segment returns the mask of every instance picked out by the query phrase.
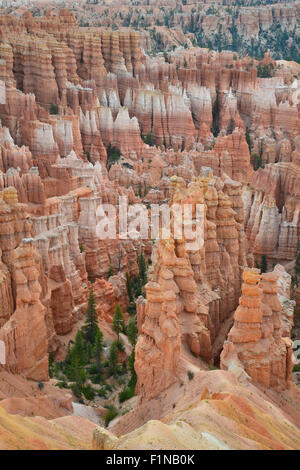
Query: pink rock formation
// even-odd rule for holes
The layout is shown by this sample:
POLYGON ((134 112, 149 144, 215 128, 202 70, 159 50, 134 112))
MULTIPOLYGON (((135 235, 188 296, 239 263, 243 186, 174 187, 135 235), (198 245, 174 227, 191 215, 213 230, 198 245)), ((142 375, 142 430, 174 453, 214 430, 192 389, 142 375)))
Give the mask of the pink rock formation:
POLYGON ((221 357, 221 368, 230 370, 238 364, 242 366, 253 381, 268 388, 285 389, 289 387, 293 366, 292 357, 292 343, 289 337, 282 337, 281 303, 278 296, 277 275, 273 273, 268 273, 260 275, 258 269, 245 269, 243 275, 242 295, 239 301, 239 305, 234 315, 234 324, 228 335, 228 340, 225 344, 221 357))
POLYGON ((295 163, 279 162, 280 163, 266 165, 266 168, 257 170, 254 174, 249 188, 246 189, 244 195, 246 233, 252 247, 254 255, 258 257, 265 254, 270 262, 282 262, 295 259, 296 250, 300 223, 299 218, 299 190, 297 182, 299 178, 299 165, 295 163))
POLYGON ((237 221, 241 215, 241 204, 239 183, 235 188, 229 180, 221 190, 221 181, 217 178, 213 178, 210 169, 203 169, 203 176, 192 181, 186 189, 182 179, 174 177, 171 192, 171 202, 181 204, 188 203, 204 205, 204 245, 202 249, 190 250, 186 248, 186 240, 167 239, 159 241, 152 279, 146 286, 146 302, 138 303, 138 314, 139 338, 137 343, 135 368, 138 376, 137 390, 142 400, 146 400, 157 395, 178 379, 179 362, 182 344, 186 344, 193 354, 209 361, 213 356, 212 346, 219 333, 221 324, 235 308, 240 293, 240 271, 237 264, 246 265, 245 237, 241 226, 237 221), (235 205, 237 212, 232 209, 235 205), (225 194, 226 189, 229 195, 225 194))
POLYGON ((0 334, 1 341, 4 341, 6 349, 6 361, 5 368, 10 371, 18 374, 23 373, 27 378, 41 381, 48 380, 48 353, 47 355, 48 344, 46 320, 46 310, 40 300, 41 290, 39 279, 38 256, 33 247, 32 240, 25 241, 17 248, 13 251, 12 281, 14 288, 15 295, 16 309, 1 329, 0 334))

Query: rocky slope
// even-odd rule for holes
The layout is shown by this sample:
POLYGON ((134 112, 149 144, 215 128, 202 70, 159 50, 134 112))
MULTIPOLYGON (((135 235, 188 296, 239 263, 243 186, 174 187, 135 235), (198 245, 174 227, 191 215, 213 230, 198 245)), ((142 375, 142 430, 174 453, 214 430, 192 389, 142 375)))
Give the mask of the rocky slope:
POLYGON ((251 385, 241 385, 231 372, 219 371, 201 372, 194 368, 194 378, 186 383, 181 387, 173 388, 166 394, 155 400, 150 401, 134 414, 127 414, 126 420, 112 427, 110 431, 98 427, 94 433, 93 445, 94 449, 124 449, 128 450, 139 449, 162 449, 177 450, 195 449, 212 450, 244 449, 271 450, 296 449, 299 444, 299 430, 297 426, 299 411, 293 407, 292 403, 296 403, 299 390, 287 393, 281 399, 281 405, 284 411, 278 407, 278 395, 266 396, 266 391, 262 391, 251 385))

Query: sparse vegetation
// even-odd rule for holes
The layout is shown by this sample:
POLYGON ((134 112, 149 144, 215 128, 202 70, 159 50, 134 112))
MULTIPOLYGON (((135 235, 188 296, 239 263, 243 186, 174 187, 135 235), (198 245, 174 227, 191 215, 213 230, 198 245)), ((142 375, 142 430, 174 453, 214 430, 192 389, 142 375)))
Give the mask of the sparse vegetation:
POLYGON ((118 417, 118 412, 117 408, 113 405, 108 405, 110 406, 106 406, 106 407, 108 410, 104 417, 105 426, 107 427, 111 420, 112 421, 117 415, 118 417))
POLYGON ((271 64, 258 64, 257 69, 257 76, 261 78, 271 78, 274 74, 274 67, 273 63, 269 63, 271 64))
POLYGON ((59 112, 58 105, 54 103, 51 103, 50 106, 50 114, 55 115, 57 115, 59 112))
POLYGON ((120 160, 121 156, 121 152, 120 151, 117 147, 109 145, 107 149, 107 169, 109 170, 113 164, 120 160))
POLYGON ((261 273, 266 273, 267 271, 267 258, 265 254, 264 253, 261 257, 261 263, 260 265, 261 273))
POLYGON ((190 381, 191 380, 194 378, 194 373, 193 372, 189 370, 187 373, 187 375, 190 381))

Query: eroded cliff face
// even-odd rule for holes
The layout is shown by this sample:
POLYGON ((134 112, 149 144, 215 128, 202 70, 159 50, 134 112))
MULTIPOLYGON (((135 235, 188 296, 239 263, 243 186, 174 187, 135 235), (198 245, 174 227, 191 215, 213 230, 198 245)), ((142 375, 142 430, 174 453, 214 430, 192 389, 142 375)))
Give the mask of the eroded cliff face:
POLYGON ((299 150, 295 150, 293 154, 294 162, 284 162, 267 165, 264 169, 260 169, 254 173, 249 187, 245 189, 243 197, 245 205, 245 214, 246 232, 253 249, 253 253, 258 257, 265 254, 271 264, 277 261, 284 262, 295 260, 299 235, 299 189, 298 184, 300 167, 297 161, 296 156, 299 150))
POLYGON ((213 345, 225 320, 235 309, 240 291, 240 277, 242 267, 247 265, 247 244, 242 224, 242 214, 239 210, 241 191, 241 185, 228 179, 224 181, 213 176, 210 169, 203 169, 204 176, 194 179, 186 188, 182 178, 172 178, 172 193, 171 204, 192 204, 194 222, 196 215, 196 204, 203 207, 204 246, 193 250, 183 234, 183 240, 171 238, 159 242, 151 281, 146 285, 146 301, 138 302, 138 315, 139 337, 135 352, 135 367, 138 377, 137 390, 142 400, 148 400, 167 388, 178 379, 179 363, 182 349, 187 346, 194 355, 209 361, 213 359, 213 345))
MULTIPOLYGON (((29 146, 33 154, 45 155, 44 160, 55 159, 57 155, 66 156, 73 148, 80 157, 89 152, 90 161, 106 161, 106 145, 117 146, 126 157, 133 152, 140 158, 143 146, 141 137, 150 134, 152 142, 162 147, 171 147, 175 150, 192 150, 197 142, 205 146, 203 150, 210 150, 216 144, 210 128, 216 134, 229 134, 238 127, 244 135, 245 127, 249 128, 253 153, 260 153, 264 162, 291 161, 292 141, 299 125, 298 107, 299 84, 292 71, 266 56, 262 64, 271 63, 274 68, 274 77, 269 79, 257 78, 256 61, 247 58, 239 58, 230 52, 214 53, 206 49, 192 48, 170 52, 166 57, 150 58, 141 50, 139 33, 131 31, 110 31, 95 29, 91 32, 78 28, 72 13, 63 10, 59 15, 48 14, 43 18, 33 18, 28 14, 21 19, 3 14, 0 19, 0 33, 2 38, 0 56, 5 62, 2 74, 7 86, 21 90, 25 95, 17 94, 10 87, 7 92, 7 103, 0 118, 9 129, 14 139, 18 127, 19 141, 29 146), (28 110, 25 120, 20 119, 16 128, 16 121, 20 114, 17 110, 25 105, 28 110), (48 117, 44 109, 60 114, 48 117), (40 105, 37 109, 34 100, 40 105)), ((242 146, 243 163, 238 160, 235 178, 247 180, 250 174, 242 164, 248 164, 246 145, 243 139, 242 146)), ((237 142, 220 141, 217 152, 236 152, 237 142)))
MULTIPOLYGON (((91 27, 102 27, 116 29, 134 28, 140 32, 143 38, 143 47, 148 52, 169 51, 177 47, 189 47, 196 44, 201 47, 205 47, 221 51, 234 50, 242 54, 254 56, 271 50, 272 55, 282 59, 297 60, 297 41, 299 29, 299 2, 291 0, 287 2, 272 0, 268 2, 264 0, 245 1, 241 4, 229 1, 225 4, 220 0, 213 2, 205 0, 200 1, 196 4, 189 0, 167 0, 162 6, 158 0, 141 0, 138 5, 133 1, 129 0, 121 5, 115 0, 105 3, 90 3, 86 6, 85 0, 81 0, 72 5, 72 10, 76 15, 80 24, 91 27)), ((31 11, 37 16, 43 7, 37 0, 34 4, 30 4, 31 11)), ((57 8, 57 3, 48 0, 47 7, 57 8)), ((68 6, 72 3, 68 0, 65 4, 68 6)), ((51 25, 51 18, 49 13, 48 21, 51 25)), ((12 3, 12 8, 19 8, 12 3)))
POLYGON ((292 342, 290 338, 290 334, 293 321, 290 317, 283 299, 278 297, 278 271, 283 276, 279 269, 260 275, 259 269, 244 269, 243 277, 242 294, 239 301, 239 305, 234 315, 234 324, 228 335, 228 341, 225 342, 221 356, 221 368, 232 371, 239 377, 243 377, 246 381, 246 374, 255 382, 268 388, 285 389, 291 385, 291 377, 294 364, 292 358, 292 342))

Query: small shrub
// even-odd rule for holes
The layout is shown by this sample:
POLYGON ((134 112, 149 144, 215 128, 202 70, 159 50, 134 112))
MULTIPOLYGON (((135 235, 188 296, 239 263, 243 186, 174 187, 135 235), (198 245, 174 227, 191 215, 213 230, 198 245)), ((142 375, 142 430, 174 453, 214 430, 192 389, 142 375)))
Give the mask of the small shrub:
POLYGON ((110 267, 107 275, 108 277, 108 278, 112 276, 113 276, 113 270, 111 265, 110 267))
POLYGON ((133 385, 122 390, 119 394, 119 402, 121 403, 133 397, 135 393, 135 388, 133 385))
POLYGON ((118 411, 116 407, 113 405, 109 405, 108 410, 104 417, 105 426, 107 427, 110 422, 111 421, 118 415, 118 411))
POLYGON ((59 381, 61 382, 57 382, 55 386, 59 387, 60 389, 65 388, 69 388, 67 382, 65 381, 59 381))
POLYGON ((97 374, 91 377, 91 379, 90 379, 93 384, 98 384, 102 383, 104 379, 103 380, 103 375, 101 373, 97 373, 97 374))
POLYGON ((107 383, 103 386, 105 387, 107 391, 112 392, 113 390, 112 386, 109 384, 107 383))
POLYGON ((50 114, 53 115, 57 115, 59 110, 58 109, 58 105, 54 103, 51 103, 50 108, 50 114))
POLYGON ((105 389, 103 388, 100 389, 96 392, 98 396, 103 398, 107 398, 107 393, 105 389))
POLYGON ((122 166, 126 168, 133 169, 133 166, 127 162, 123 162, 122 165, 122 166))
POLYGON ((194 378, 194 373, 192 371, 188 371, 187 374, 187 375, 190 381, 191 380, 194 378))
POLYGON ((121 154, 120 150, 116 147, 109 145, 107 149, 107 169, 109 170, 111 166, 119 160, 121 156, 121 154))
POLYGON ((98 373, 98 369, 96 364, 92 364, 88 369, 88 373, 92 375, 94 375, 98 373))
POLYGON ((85 398, 90 401, 94 399, 95 397, 95 392, 92 388, 91 386, 87 386, 82 389, 82 392, 85 398))

